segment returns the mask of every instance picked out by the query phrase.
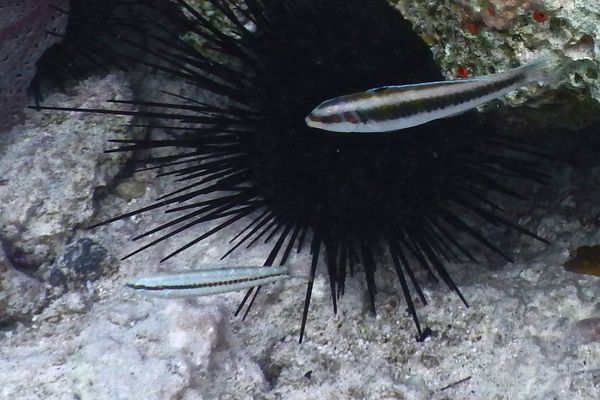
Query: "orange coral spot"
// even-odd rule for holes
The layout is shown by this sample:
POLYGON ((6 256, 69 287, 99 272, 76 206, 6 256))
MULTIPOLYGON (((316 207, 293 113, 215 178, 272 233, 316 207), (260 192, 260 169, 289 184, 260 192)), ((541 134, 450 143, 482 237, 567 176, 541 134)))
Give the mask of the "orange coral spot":
POLYGON ((468 77, 470 72, 469 69, 464 66, 461 65, 456 68, 456 72, 457 76, 461 78, 465 78, 468 77))
POLYGON ((480 32, 481 28, 480 24, 476 22, 469 22, 465 25, 465 29, 472 34, 477 34, 480 32))
POLYGON ((342 122, 342 116, 339 114, 334 114, 330 116, 332 122, 334 123, 338 123, 342 122))
POLYGON ((544 22, 548 20, 548 14, 541 10, 534 10, 532 14, 532 18, 537 22, 544 22))
POLYGON ((494 16, 496 15, 496 11, 494 6, 493 5, 489 5, 486 10, 488 15, 490 16, 494 16))
POLYGON ((357 116, 354 112, 345 112, 343 115, 344 120, 351 123, 359 123, 360 121, 357 116))

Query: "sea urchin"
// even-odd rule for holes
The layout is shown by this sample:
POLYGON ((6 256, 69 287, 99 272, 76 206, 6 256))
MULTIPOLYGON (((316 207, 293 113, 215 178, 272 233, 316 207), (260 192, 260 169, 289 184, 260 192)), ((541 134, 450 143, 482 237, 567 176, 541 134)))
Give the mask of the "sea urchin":
MULTIPOLYGON (((426 304, 419 278, 419 269, 433 279, 440 278, 467 304, 444 266, 444 261, 473 257, 463 240, 466 236, 508 259, 507 255, 487 239, 476 226, 483 223, 499 228, 507 228, 543 240, 507 219, 491 198, 491 192, 522 198, 510 185, 514 179, 544 180, 544 176, 528 158, 531 148, 499 134, 475 112, 392 133, 360 135, 327 133, 306 127, 303 119, 315 105, 328 98, 384 85, 438 80, 443 79, 429 51, 399 13, 382 0, 246 0, 234 1, 210 0, 217 13, 210 20, 184 1, 178 1, 187 16, 174 24, 187 33, 185 37, 153 23, 151 6, 147 10, 146 27, 150 44, 119 37, 126 44, 151 55, 140 61, 213 93, 215 101, 210 104, 173 95, 173 103, 131 101, 143 109, 133 114, 170 121, 179 134, 171 139, 115 140, 123 146, 110 151, 127 151, 156 148, 174 148, 171 156, 142 159, 143 163, 163 168, 163 175, 176 176, 183 186, 146 207, 114 218, 104 223, 160 208, 181 214, 167 223, 144 232, 136 240, 157 233, 161 236, 126 257, 187 230, 196 234, 186 245, 173 250, 167 259, 231 225, 241 227, 226 254, 262 239, 273 245, 264 265, 284 264, 291 252, 309 246, 312 260, 300 335, 302 341, 311 297, 312 283, 321 257, 326 265, 334 311, 348 275, 360 270, 365 276, 371 307, 375 311, 375 274, 380 253, 392 260, 406 303, 421 338, 423 334, 412 297, 413 291, 426 304), (211 230, 202 231, 203 223, 219 221, 211 230)), ((260 288, 248 291, 240 307, 251 306, 260 288)), ((113 53, 124 58, 132 57, 123 51, 113 53)))

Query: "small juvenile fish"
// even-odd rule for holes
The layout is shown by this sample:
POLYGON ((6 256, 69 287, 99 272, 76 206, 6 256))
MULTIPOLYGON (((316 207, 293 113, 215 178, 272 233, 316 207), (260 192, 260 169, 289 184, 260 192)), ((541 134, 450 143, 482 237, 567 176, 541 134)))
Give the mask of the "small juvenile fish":
POLYGON ((528 64, 498 74, 455 80, 393 86, 386 86, 372 89, 327 100, 318 105, 305 119, 307 125, 314 128, 337 132, 355 132, 360 133, 393 131, 416 126, 438 119, 457 115, 477 107, 489 101, 502 96, 509 92, 536 81, 546 81, 552 76, 546 71, 551 64, 545 57, 528 64))
POLYGON ((295 275, 288 266, 270 267, 236 267, 209 269, 177 273, 134 278, 125 285, 140 293, 150 297, 173 298, 195 297, 230 292, 253 287, 302 275, 295 275))
POLYGON ((564 265, 564 270, 576 273, 589 275, 600 276, 600 245, 593 246, 582 246, 578 247, 572 256, 564 265))

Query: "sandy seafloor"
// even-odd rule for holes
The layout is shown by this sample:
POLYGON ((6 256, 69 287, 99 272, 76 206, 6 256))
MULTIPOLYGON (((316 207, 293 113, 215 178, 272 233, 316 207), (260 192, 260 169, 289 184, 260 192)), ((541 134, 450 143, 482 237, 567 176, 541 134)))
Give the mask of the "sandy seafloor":
MULTIPOLYGON (((520 188, 532 196, 532 202, 506 201, 502 203, 522 225, 551 241, 550 246, 512 233, 489 231, 492 240, 516 258, 510 265, 495 254, 474 250, 480 262, 447 265, 471 307, 466 308, 444 284, 425 284, 428 305, 417 304, 421 323, 434 333, 422 343, 415 340, 416 332, 390 265, 377 272, 377 316, 370 315, 364 280, 360 274, 349 280, 337 314, 333 316, 327 280, 322 270, 315 284, 305 342, 297 343, 306 283, 300 279, 265 286, 246 322, 232 315, 243 293, 188 300, 152 300, 124 289, 127 278, 144 273, 190 269, 216 264, 239 226, 233 226, 160 265, 158 261, 189 236, 181 237, 123 261, 117 261, 98 279, 72 282, 60 291, 39 280, 31 271, 16 270, 2 257, 0 302, 2 314, 15 314, 0 330, 0 399, 170 399, 174 400, 217 399, 600 399, 600 319, 583 325, 578 321, 600 317, 600 278, 566 272, 562 266, 574 247, 600 243, 600 168, 588 163, 577 168, 566 164, 552 164, 554 179, 546 186, 531 188, 528 182, 520 188)), ((128 122, 72 114, 59 120, 30 112, 28 122, 3 137, 0 166, 4 179, 0 191, 3 237, 26 238, 50 271, 62 256, 65 244, 88 238, 104 247, 115 260, 140 246, 128 240, 147 227, 168 219, 158 211, 92 230, 84 229, 92 221, 144 206, 169 188, 167 179, 143 186, 143 196, 127 201, 112 193, 95 199, 94 187, 108 185, 115 174, 115 163, 100 156, 111 133, 99 139, 102 124, 128 122), (76 170, 77 160, 95 160, 82 171, 76 170), (73 164, 65 163, 68 154, 73 155, 73 164), (65 141, 80 145, 68 148, 65 141), (47 249, 51 242, 58 250, 47 249)), ((88 105, 121 84, 117 76, 85 82, 79 92, 47 101, 59 104, 88 105)), ((236 251, 223 265, 261 265, 269 245, 259 244, 248 250, 236 251)), ((290 264, 307 265, 306 254, 294 255, 290 264)), ((145 184, 152 180, 151 174, 137 181, 145 184)))

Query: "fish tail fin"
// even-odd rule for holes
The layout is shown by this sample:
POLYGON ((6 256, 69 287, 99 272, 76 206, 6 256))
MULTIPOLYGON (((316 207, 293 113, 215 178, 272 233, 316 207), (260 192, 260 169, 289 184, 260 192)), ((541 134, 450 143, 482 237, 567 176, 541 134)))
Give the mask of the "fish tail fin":
POLYGON ((294 265, 292 266, 288 266, 288 275, 292 278, 298 278, 306 280, 310 280, 310 267, 305 265, 294 265))
POLYGON ((560 80, 563 74, 559 63, 555 58, 548 56, 544 56, 520 67, 516 68, 515 72, 521 73, 525 73, 527 82, 540 82, 546 85, 555 83, 560 80))

